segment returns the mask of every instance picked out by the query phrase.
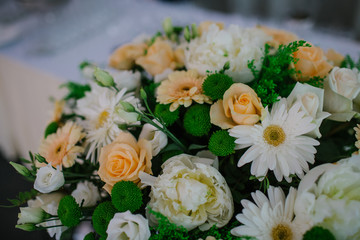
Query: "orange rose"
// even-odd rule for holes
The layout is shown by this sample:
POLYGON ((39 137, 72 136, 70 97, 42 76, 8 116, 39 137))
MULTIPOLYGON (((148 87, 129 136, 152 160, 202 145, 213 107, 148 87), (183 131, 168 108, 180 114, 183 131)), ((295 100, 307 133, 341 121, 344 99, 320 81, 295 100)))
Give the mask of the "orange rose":
POLYGON ((120 181, 132 181, 136 183, 140 181, 138 176, 141 171, 152 174, 151 167, 152 151, 152 147, 150 142, 144 139, 140 139, 138 143, 133 135, 122 131, 119 135, 111 144, 107 145, 101 149, 99 160, 100 168, 99 166, 98 174, 102 180, 106 183, 104 187, 105 190, 110 193, 114 184, 120 181))
POLYGON ((221 22, 204 21, 200 23, 198 27, 198 32, 201 37, 202 33, 208 31, 209 27, 213 24, 217 25, 220 30, 224 29, 224 24, 221 22))
POLYGON ((144 42, 139 44, 127 44, 120 47, 116 49, 112 55, 110 57, 109 61, 109 65, 114 68, 121 70, 127 70, 132 68, 134 64, 136 59, 144 55, 147 46, 144 42))
POLYGON ((293 78, 298 81, 306 81, 310 78, 316 76, 323 77, 327 76, 329 72, 333 67, 330 63, 328 63, 326 58, 322 49, 318 47, 313 46, 311 47, 300 47, 297 51, 293 53, 293 57, 298 60, 295 65, 293 62, 290 67, 295 69, 297 71, 301 71, 301 74, 294 74, 293 78))
POLYGON ((235 83, 224 93, 223 100, 219 100, 211 106, 210 115, 211 123, 220 127, 223 129, 228 129, 233 127, 237 125, 253 125, 259 121, 263 110, 264 110, 260 99, 252 88, 245 84, 239 83, 235 83))
MULTIPOLYGON (((170 44, 166 41, 161 39, 162 38, 157 38, 153 44, 149 47, 146 55, 141 57, 136 60, 136 64, 141 66, 149 73, 154 76, 154 75, 161 74, 165 69, 169 68, 173 70, 177 67, 177 63, 175 54, 170 44)), ((179 59, 181 53, 179 51, 179 59)))
POLYGON ((344 59, 344 56, 341 54, 337 52, 333 49, 329 49, 326 53, 326 58, 333 63, 334 66, 340 67, 341 64, 344 59))
POLYGON ((290 32, 289 32, 282 30, 271 28, 269 28, 265 26, 258 26, 256 27, 264 31, 265 33, 273 38, 272 41, 268 42, 268 44, 276 48, 280 47, 278 46, 281 45, 286 45, 294 41, 298 40, 298 36, 290 32))

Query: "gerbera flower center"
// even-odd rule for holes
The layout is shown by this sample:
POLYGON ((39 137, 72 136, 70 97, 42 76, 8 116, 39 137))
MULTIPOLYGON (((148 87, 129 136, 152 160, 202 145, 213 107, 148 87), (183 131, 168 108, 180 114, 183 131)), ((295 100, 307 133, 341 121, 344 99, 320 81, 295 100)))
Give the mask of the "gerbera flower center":
POLYGON ((275 240, 292 240, 293 238, 293 234, 291 228, 289 226, 281 224, 278 225, 272 229, 272 239, 275 240))
POLYGON ((277 146, 281 144, 285 141, 286 136, 284 131, 280 126, 276 125, 271 125, 267 127, 264 132, 263 135, 264 140, 269 144, 275 146, 277 146))
POLYGON ((109 112, 106 110, 105 110, 99 114, 97 124, 96 122, 96 127, 97 129, 103 126, 106 121, 107 120, 109 116, 109 112))

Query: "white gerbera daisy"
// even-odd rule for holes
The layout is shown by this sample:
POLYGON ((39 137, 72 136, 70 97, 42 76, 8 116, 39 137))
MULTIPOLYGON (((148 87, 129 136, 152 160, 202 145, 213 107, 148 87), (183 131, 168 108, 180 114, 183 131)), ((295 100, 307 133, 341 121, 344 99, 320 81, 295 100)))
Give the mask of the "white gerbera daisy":
POLYGON ((301 110, 301 105, 299 102, 294 104, 288 111, 287 106, 286 99, 283 98, 272 106, 271 114, 266 107, 266 114, 261 124, 251 126, 239 125, 229 130, 230 135, 236 138, 235 143, 238 144, 238 148, 245 148, 251 146, 243 155, 238 162, 238 168, 247 163, 252 162, 251 169, 251 174, 259 177, 266 176, 269 169, 273 171, 277 180, 280 181, 284 178, 289 182, 291 181, 290 175, 295 174, 302 179, 304 170, 306 173, 309 169, 308 162, 314 164, 314 154, 317 152, 314 146, 319 145, 318 141, 310 137, 303 135, 313 130, 317 126, 312 121, 312 117, 305 116, 305 112, 301 110))
POLYGON ((77 102, 76 114, 78 114, 86 118, 79 123, 83 126, 87 133, 87 143, 88 149, 87 158, 91 157, 94 161, 94 151, 112 142, 122 130, 118 126, 122 124, 138 124, 138 115, 135 113, 130 113, 123 110, 121 104, 118 103, 121 101, 128 102, 136 107, 139 103, 139 100, 133 96, 133 93, 126 93, 127 89, 125 87, 118 92, 111 89, 92 84, 91 87, 91 91, 86 93, 85 97, 81 99, 77 102))
POLYGON ((288 195, 285 200, 285 195, 282 189, 270 186, 268 190, 268 198, 260 191, 258 191, 251 193, 252 197, 256 204, 248 200, 242 200, 241 203, 244 208, 241 214, 236 215, 236 219, 244 225, 239 226, 231 230, 231 234, 238 236, 248 236, 255 237, 259 240, 300 240, 308 225, 299 218, 294 218, 294 206, 297 190, 291 187, 288 195))

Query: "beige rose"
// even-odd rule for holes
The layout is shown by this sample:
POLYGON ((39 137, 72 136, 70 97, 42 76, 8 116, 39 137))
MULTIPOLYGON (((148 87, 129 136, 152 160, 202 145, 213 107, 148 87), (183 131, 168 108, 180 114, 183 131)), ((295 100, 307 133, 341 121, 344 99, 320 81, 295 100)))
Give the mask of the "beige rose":
POLYGON ((200 23, 198 27, 198 32, 201 37, 202 33, 208 31, 209 27, 213 24, 217 25, 219 29, 220 30, 224 29, 224 23, 220 22, 206 21, 204 21, 200 23))
POLYGON ((265 33, 273 38, 272 40, 268 42, 269 45, 274 47, 278 49, 279 45, 286 45, 294 41, 298 40, 298 36, 290 32, 289 32, 282 30, 271 28, 264 26, 259 25, 259 26, 256 27, 258 28, 265 32, 265 33))
POLYGON ((259 121, 263 110, 264 110, 260 99, 252 88, 245 84, 239 83, 235 83, 224 93, 223 100, 219 100, 211 106, 210 115, 211 123, 220 127, 223 129, 228 129, 233 127, 237 125, 253 125, 259 121))
POLYGON ((340 67, 341 64, 345 57, 341 54, 337 52, 333 49, 329 49, 326 53, 326 58, 335 66, 340 67))
POLYGON ((144 55, 145 51, 147 48, 147 44, 143 43, 138 43, 140 44, 127 44, 120 47, 116 49, 110 57, 109 61, 109 65, 114 68, 121 70, 127 70, 132 68, 135 62, 135 60, 144 55))
POLYGON ((145 56, 142 56, 135 61, 138 65, 142 66, 145 70, 153 76, 159 74, 161 74, 164 70, 169 68, 173 70, 178 66, 177 60, 181 59, 181 50, 178 51, 176 55, 171 46, 169 42, 158 37, 153 44, 149 47, 145 56))
POLYGON ((322 49, 318 47, 313 46, 311 47, 300 47, 297 51, 293 53, 293 57, 299 60, 294 64, 293 62, 290 67, 295 69, 297 71, 301 71, 301 74, 296 74, 293 76, 295 80, 300 81, 306 81, 310 78, 316 76, 323 77, 327 76, 329 72, 333 67, 330 63, 328 63, 326 58, 322 49))
POLYGON ((152 150, 150 142, 144 139, 141 139, 137 142, 133 135, 122 131, 115 140, 111 144, 107 145, 101 149, 99 160, 100 168, 99 166, 98 174, 105 183, 104 189, 110 193, 114 184, 120 181, 132 181, 138 184, 139 180, 138 174, 142 171, 151 174, 152 174, 151 168, 152 150))

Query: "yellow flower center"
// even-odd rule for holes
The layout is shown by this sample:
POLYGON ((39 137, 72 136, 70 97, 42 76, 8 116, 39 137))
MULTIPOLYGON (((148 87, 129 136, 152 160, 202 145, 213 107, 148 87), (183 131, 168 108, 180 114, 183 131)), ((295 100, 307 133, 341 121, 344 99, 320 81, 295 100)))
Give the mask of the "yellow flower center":
POLYGON ((291 228, 289 226, 281 224, 278 225, 272 229, 272 239, 275 240, 290 240, 294 239, 293 236, 293 234, 291 228))
POLYGON ((281 144, 285 141, 286 136, 285 133, 281 127, 277 125, 271 125, 267 127, 264 132, 263 135, 264 140, 269 144, 275 146, 275 147, 281 144))
POLYGON ((103 126, 109 116, 109 112, 105 110, 102 112, 101 112, 98 118, 98 120, 96 124, 96 129, 97 129, 103 126))

